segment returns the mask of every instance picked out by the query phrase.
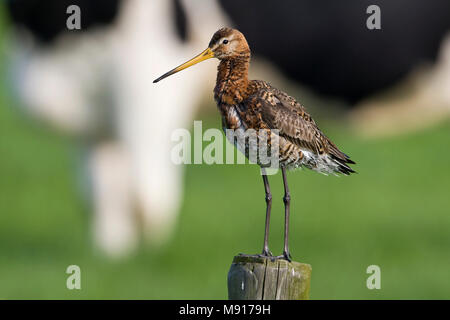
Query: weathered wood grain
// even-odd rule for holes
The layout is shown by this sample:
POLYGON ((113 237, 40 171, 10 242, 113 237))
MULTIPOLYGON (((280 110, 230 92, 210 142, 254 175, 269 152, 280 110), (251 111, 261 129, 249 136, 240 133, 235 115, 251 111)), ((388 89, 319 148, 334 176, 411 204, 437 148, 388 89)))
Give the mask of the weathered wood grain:
POLYGON ((289 262, 285 260, 253 255, 247 255, 241 254, 234 257, 233 261, 228 274, 228 296, 230 300, 305 300, 309 299, 310 283, 311 273, 312 269, 310 265, 297 262, 289 262))

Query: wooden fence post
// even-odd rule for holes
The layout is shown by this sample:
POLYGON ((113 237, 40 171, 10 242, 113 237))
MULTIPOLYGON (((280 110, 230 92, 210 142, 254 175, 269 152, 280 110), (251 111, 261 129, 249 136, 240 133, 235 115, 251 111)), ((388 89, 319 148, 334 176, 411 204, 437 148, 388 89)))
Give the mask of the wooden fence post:
POLYGON ((282 259, 276 259, 269 257, 262 257, 254 255, 247 255, 241 254, 234 257, 232 264, 228 273, 228 296, 230 300, 308 300, 309 298, 311 271, 312 269, 310 265, 292 261, 292 263, 282 259))

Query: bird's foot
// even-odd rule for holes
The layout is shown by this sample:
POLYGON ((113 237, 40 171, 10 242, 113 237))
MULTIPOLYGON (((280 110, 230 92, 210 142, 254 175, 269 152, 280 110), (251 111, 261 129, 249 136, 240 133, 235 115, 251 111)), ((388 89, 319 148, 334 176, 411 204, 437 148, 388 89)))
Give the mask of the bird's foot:
POLYGON ((262 257, 272 257, 273 255, 271 251, 267 248, 265 248, 259 256, 262 257))
POLYGON ((283 259, 289 261, 287 262, 292 262, 292 258, 290 253, 289 251, 285 251, 284 250, 283 255, 277 256, 274 258, 279 259, 283 259))

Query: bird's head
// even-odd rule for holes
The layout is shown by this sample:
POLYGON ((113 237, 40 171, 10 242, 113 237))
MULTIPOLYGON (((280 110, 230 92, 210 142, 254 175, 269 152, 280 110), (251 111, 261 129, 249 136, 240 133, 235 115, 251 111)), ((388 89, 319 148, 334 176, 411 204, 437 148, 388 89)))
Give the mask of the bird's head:
POLYGON ((239 31, 235 29, 227 28, 222 28, 215 32, 215 33, 211 39, 207 50, 210 49, 214 55, 214 57, 220 60, 226 59, 230 59, 242 57, 246 58, 250 56, 250 50, 247 42, 243 34, 239 31))
POLYGON ((250 50, 247 42, 243 34, 239 30, 224 27, 215 32, 208 46, 208 48, 195 57, 179 66, 169 71, 152 82, 155 83, 167 77, 198 63, 211 58, 216 58, 220 60, 231 59, 249 59, 250 55, 250 50))

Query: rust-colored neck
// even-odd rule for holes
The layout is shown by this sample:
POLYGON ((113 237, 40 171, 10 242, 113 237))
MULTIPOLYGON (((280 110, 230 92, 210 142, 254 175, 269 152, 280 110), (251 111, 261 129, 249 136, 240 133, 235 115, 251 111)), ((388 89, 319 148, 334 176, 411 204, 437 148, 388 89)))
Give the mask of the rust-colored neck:
POLYGON ((218 69, 216 84, 214 91, 215 100, 219 103, 224 103, 230 105, 242 102, 248 95, 249 80, 248 79, 248 73, 250 58, 250 54, 246 55, 243 55, 236 57, 221 60, 218 69))

